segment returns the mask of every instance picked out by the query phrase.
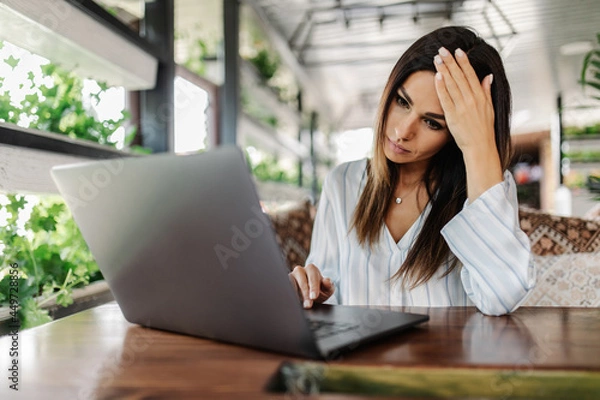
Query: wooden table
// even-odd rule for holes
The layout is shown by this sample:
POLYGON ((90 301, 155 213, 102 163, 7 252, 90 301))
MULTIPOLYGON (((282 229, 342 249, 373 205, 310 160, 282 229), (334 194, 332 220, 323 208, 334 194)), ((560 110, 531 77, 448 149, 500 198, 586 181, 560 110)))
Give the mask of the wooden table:
MULTIPOLYGON (((293 398, 289 395, 267 393, 264 386, 284 361, 293 360, 286 356, 145 328, 127 323, 116 303, 109 303, 19 334, 19 391, 8 390, 7 377, 8 356, 12 342, 10 335, 0 338, 1 374, 0 399, 83 399, 234 398, 238 399, 293 398)), ((600 310, 575 308, 521 308, 510 316, 486 317, 470 307, 448 308, 414 308, 401 310, 430 314, 430 321, 394 337, 364 346, 327 365, 378 366, 392 367, 499 368, 522 371, 553 370, 588 371, 600 372, 600 310)), ((329 394, 321 397, 338 399, 346 396, 329 394)))

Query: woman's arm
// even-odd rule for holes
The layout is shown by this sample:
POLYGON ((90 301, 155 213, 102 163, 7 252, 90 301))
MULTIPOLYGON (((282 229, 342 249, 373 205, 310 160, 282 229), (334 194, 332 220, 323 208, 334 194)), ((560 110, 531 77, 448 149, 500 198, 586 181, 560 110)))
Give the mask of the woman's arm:
POLYGON ((462 151, 466 169, 468 199, 472 202, 489 188, 503 181, 502 168, 498 151, 495 140, 494 123, 494 111, 491 94, 491 87, 493 80, 493 75, 488 75, 480 82, 465 53, 459 49, 455 52, 455 57, 444 48, 440 48, 439 55, 434 58, 434 63, 438 72, 435 79, 436 90, 445 114, 446 123, 457 145, 462 151))
POLYGON ((503 174, 498 150, 495 143, 494 112, 491 95, 492 75, 488 75, 480 82, 465 53, 459 49, 452 55, 442 47, 434 60, 437 71, 435 82, 437 93, 444 111, 447 125, 463 155, 467 178, 468 205, 443 228, 442 233, 451 250, 463 264, 461 278, 466 294, 484 314, 499 315, 514 311, 535 283, 534 269, 531 262, 530 243, 524 232, 520 229, 515 181, 509 171, 503 174))
POLYGON ((515 310, 535 284, 535 272, 530 250, 530 243, 526 234, 520 229, 516 188, 512 174, 505 172, 503 182, 494 186, 485 192, 472 203, 468 201, 463 210, 458 214, 442 229, 442 233, 451 250, 462 263, 461 279, 465 292, 482 313, 490 315, 502 315, 515 310))
POLYGON ((339 293, 336 289, 339 285, 339 260, 338 229, 335 216, 339 210, 334 210, 334 204, 332 203, 334 179, 332 175, 336 172, 334 170, 325 180, 316 213, 311 240, 311 249, 306 261, 306 266, 296 266, 290 276, 297 289, 305 308, 310 308, 314 302, 320 303, 325 302, 332 304, 339 304, 339 293))

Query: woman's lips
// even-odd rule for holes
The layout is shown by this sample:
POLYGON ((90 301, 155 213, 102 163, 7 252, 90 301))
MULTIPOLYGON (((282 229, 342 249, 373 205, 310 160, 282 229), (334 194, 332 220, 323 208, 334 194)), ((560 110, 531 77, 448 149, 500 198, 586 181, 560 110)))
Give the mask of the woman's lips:
POLYGON ((407 149, 401 146, 396 144, 391 140, 388 137, 388 142, 392 151, 397 154, 407 154, 411 152, 407 149))

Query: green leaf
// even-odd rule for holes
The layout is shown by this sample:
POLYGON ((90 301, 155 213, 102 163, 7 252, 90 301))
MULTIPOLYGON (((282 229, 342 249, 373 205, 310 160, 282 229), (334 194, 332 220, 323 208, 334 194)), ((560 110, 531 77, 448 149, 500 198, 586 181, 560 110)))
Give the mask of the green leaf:
POLYGON ((22 103, 23 105, 26 101, 27 102, 31 104, 38 104, 40 101, 39 97, 37 93, 32 93, 34 94, 29 94, 25 96, 24 100, 22 103))
POLYGON ((62 306, 62 307, 66 307, 72 304, 73 300, 71 291, 67 290, 63 290, 61 291, 60 291, 56 299, 56 303, 62 306))
POLYGON ((35 232, 46 231, 44 232, 56 231, 56 220, 54 216, 50 215, 50 216, 41 217, 31 222, 31 229, 35 232))
POLYGON ((42 65, 41 66, 41 70, 44 75, 49 76, 50 76, 56 71, 57 67, 55 64, 49 63, 48 64, 42 65))
POLYGON ((590 86, 596 89, 600 90, 600 82, 595 82, 587 81, 586 80, 585 85, 590 86))
POLYGON ((36 301, 32 298, 27 298, 21 303, 21 307, 19 311, 19 318, 21 322, 21 329, 26 329, 41 325, 48 322, 52 321, 52 319, 49 315, 48 311, 43 309, 39 307, 36 301))
POLYGON ((6 59, 3 61, 7 64, 13 68, 11 69, 15 69, 15 67, 19 64, 20 60, 11 55, 6 59))
POLYGON ((7 195, 8 198, 10 202, 6 207, 8 211, 14 214, 17 213, 18 215, 19 210, 22 210, 27 203, 24 196, 20 195, 7 195))

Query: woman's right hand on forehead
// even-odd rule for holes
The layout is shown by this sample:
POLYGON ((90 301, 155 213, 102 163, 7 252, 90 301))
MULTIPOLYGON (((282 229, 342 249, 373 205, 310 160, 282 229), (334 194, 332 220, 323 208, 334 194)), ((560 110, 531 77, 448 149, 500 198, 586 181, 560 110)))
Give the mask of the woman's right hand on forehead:
POLYGON ((290 281, 295 288, 303 304, 303 308, 311 308, 314 303, 321 303, 327 300, 334 293, 335 289, 332 281, 328 278, 324 278, 318 268, 313 264, 309 264, 304 267, 297 265, 289 275, 290 281))

